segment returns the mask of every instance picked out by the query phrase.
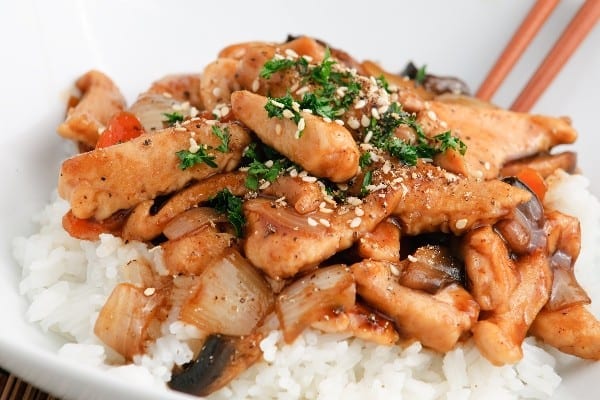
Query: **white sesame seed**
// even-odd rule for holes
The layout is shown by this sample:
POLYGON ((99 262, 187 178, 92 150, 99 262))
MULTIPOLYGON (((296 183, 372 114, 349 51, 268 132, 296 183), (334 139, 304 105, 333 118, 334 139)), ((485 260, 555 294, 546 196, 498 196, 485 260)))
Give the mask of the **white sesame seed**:
POLYGON ((224 106, 220 109, 220 113, 222 117, 228 115, 230 111, 229 107, 225 106, 224 106))
POLYGON ((162 95, 167 98, 172 98, 172 97, 171 93, 167 92, 163 92, 162 95))
POLYGON ((427 110, 427 115, 432 121, 436 121, 437 119, 437 115, 434 111, 430 110, 428 112, 427 110))
POLYGON ((318 222, 314 219, 310 217, 308 217, 307 220, 308 225, 314 227, 318 225, 318 222))
POLYGON ((275 127, 275 133, 278 135, 280 135, 282 131, 282 128, 280 124, 276 124, 275 127))
POLYGON ((216 97, 220 97, 221 95, 221 88, 217 87, 215 87, 214 89, 213 87, 212 94, 216 97))
POLYGON ((412 255, 408 255, 408 257, 407 257, 410 262, 414 262, 418 261, 418 259, 412 255))
POLYGON ((463 229, 467 226, 468 220, 464 218, 463 218, 456 221, 455 226, 458 229, 463 229))
POLYGON ((285 105, 284 104, 272 99, 270 101, 272 105, 273 105, 279 108, 285 108, 285 105))
POLYGON ((252 82, 251 89, 253 92, 257 92, 259 90, 260 86, 260 82, 258 78, 257 78, 252 82))
POLYGON ((322 207, 318 210, 321 212, 326 214, 330 214, 333 213, 334 210, 326 207, 322 207))
POLYGON ((299 131, 303 131, 305 128, 306 122, 305 124, 305 119, 303 118, 301 118, 298 123, 298 129, 299 131))
POLYGON ((474 171, 474 176, 478 179, 479 179, 483 178, 484 174, 481 170, 478 170, 474 171))
POLYGON ((296 139, 300 139, 302 132, 301 130, 297 129, 294 134, 294 138, 296 139))
POLYGON ((282 57, 284 56, 278 53, 276 53, 273 58, 273 59, 277 60, 281 60, 285 58, 286 57, 282 57))
POLYGON ((307 86, 303 86, 296 90, 296 94, 301 95, 309 91, 309 87, 307 86))
POLYGON ((186 132, 187 130, 187 129, 181 126, 176 126, 174 129, 174 131, 181 132, 186 132))
POLYGON ((358 207, 357 206, 354 210, 355 215, 359 217, 365 216, 364 215, 364 210, 362 208, 358 207))
POLYGON ((196 118, 199 114, 199 110, 195 107, 191 107, 190 110, 190 117, 192 118, 196 118))
POLYGON ((343 97, 346 93, 348 89, 348 88, 344 86, 341 86, 336 89, 336 93, 339 97, 343 97))
POLYGON ((289 175, 294 178, 298 176, 298 172, 295 168, 293 169, 289 172, 289 175))
POLYGON ((372 117, 378 120, 380 119, 380 115, 378 110, 377 109, 373 107, 371 110, 371 113, 372 117))
POLYGON ((290 57, 294 58, 298 58, 298 54, 292 49, 288 48, 289 49, 285 49, 285 54, 290 57))
POLYGON ((310 109, 303 109, 302 111, 306 113, 313 114, 313 111, 310 109))
POLYGON ((309 183, 313 183, 317 181, 317 178, 313 176, 304 176, 303 178, 302 176, 302 181, 309 183))
POLYGON ((298 102, 294 101, 293 103, 292 101, 292 109, 297 112, 300 112, 300 104, 298 102))
POLYGON ((274 164, 273 160, 267 160, 264 164, 267 168, 271 168, 273 165, 274 164))
POLYGON ((363 140, 363 142, 368 144, 370 141, 373 135, 373 133, 372 131, 368 131, 363 140))
POLYGON ((349 221, 350 228, 356 228, 360 226, 362 222, 362 220, 360 217, 356 217, 349 221))
POLYGON ((361 118, 361 125, 364 127, 368 127, 370 124, 370 118, 365 114, 363 114, 361 118))
POLYGON ((343 191, 349 190, 348 189, 348 184, 344 183, 338 183, 337 185, 338 189, 342 190, 343 191))
POLYGON ((335 123, 341 126, 344 126, 344 121, 340 119, 337 119, 333 121, 335 122, 335 123))
POLYGON ((156 291, 157 290, 153 287, 149 287, 144 290, 143 294, 148 297, 153 295, 156 291))
POLYGON ((384 105, 378 108, 378 110, 379 114, 383 114, 388 110, 389 106, 388 105, 384 105))
POLYGON ((302 178, 308 176, 308 172, 304 170, 302 171, 297 175, 302 178))
POLYGON ((445 129, 448 128, 448 125, 446 121, 441 120, 439 123, 441 127, 445 129))
POLYGON ((348 126, 352 129, 356 129, 360 128, 360 122, 354 117, 350 117, 347 122, 348 126))
POLYGON ((205 123, 206 124, 210 126, 216 125, 217 121, 215 120, 206 120, 205 123))
POLYGON ((270 182, 265 180, 264 183, 263 181, 259 187, 260 190, 264 190, 268 188, 271 184, 270 182))
POLYGON ((355 206, 358 206, 362 204, 363 203, 361 199, 353 196, 349 196, 346 200, 348 204, 355 206))
POLYGON ((332 121, 331 119, 327 117, 323 117, 323 121, 329 123, 333 122, 332 121))
POLYGON ((484 164, 484 168, 487 170, 490 170, 491 166, 491 165, 487 160, 484 164))
POLYGON ((294 116, 293 112, 291 110, 287 109, 284 109, 282 113, 283 117, 287 118, 288 119, 292 119, 294 116))
POLYGON ((182 111, 182 107, 181 104, 177 103, 176 103, 172 105, 172 109, 175 111, 182 111))
POLYGON ((390 162, 391 161, 387 160, 384 163, 383 167, 382 165, 382 171, 384 174, 388 174, 391 170, 392 167, 390 162))
POLYGON ((399 276, 400 275, 400 271, 397 266, 396 266, 393 264, 389 264, 391 274, 395 276, 399 276))
POLYGON ((330 227, 330 223, 329 220, 322 218, 320 219, 319 220, 319 221, 322 225, 326 227, 330 227))
POLYGON ((195 154, 200 148, 198 144, 194 138, 189 138, 189 143, 190 145, 188 151, 195 154))
POLYGON ((307 55, 303 55, 302 58, 303 58, 309 63, 313 61, 313 58, 311 56, 307 55))
POLYGON ((355 109, 360 109, 364 107, 367 104, 365 99, 361 99, 357 101, 354 106, 355 109))

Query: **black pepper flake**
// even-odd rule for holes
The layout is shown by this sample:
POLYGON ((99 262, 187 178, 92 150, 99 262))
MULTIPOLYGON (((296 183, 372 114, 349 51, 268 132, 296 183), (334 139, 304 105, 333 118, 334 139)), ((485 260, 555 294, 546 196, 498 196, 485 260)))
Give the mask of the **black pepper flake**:
POLYGON ((143 143, 144 146, 148 146, 152 144, 152 140, 148 138, 144 140, 143 143))
POLYGON ((103 181, 106 181, 106 177, 102 176, 100 179, 103 181))

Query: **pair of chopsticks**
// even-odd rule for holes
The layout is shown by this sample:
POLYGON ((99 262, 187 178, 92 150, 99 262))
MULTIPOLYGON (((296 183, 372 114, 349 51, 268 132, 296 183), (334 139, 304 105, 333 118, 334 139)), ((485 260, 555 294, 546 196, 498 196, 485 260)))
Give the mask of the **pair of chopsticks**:
MULTIPOLYGON (((560 37, 525 87, 510 107, 512 111, 528 112, 549 85, 572 54, 592 29, 600 17, 600 0, 586 0, 563 32, 560 37)), ((488 101, 493 95, 556 6, 560 0, 537 0, 493 67, 477 92, 476 97, 488 101)))

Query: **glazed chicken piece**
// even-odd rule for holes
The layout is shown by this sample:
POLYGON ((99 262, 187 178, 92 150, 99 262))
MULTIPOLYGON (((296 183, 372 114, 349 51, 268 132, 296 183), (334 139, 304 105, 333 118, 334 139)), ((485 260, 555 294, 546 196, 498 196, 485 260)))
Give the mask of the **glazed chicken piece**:
POLYGON ((368 304, 391 318, 398 329, 401 337, 408 339, 418 339, 423 345, 440 352, 450 351, 463 336, 467 334, 477 319, 479 312, 479 307, 467 291, 457 284, 451 284, 434 295, 405 287, 399 284, 397 278, 393 273, 394 264, 386 262, 364 261, 353 265, 351 269, 357 283, 357 292, 368 304))
POLYGON ((293 276, 300 271, 313 268, 339 251, 349 248, 359 237, 371 231, 394 210, 401 196, 400 188, 387 187, 370 193, 364 200, 358 211, 354 208, 340 207, 336 210, 320 210, 303 216, 290 207, 277 207, 275 203, 265 198, 259 198, 248 201, 243 205, 247 223, 246 232, 245 253, 253 264, 272 278, 284 278, 293 276))
POLYGON ((82 143, 90 148, 94 148, 100 134, 112 116, 125 108, 125 99, 118 88, 109 77, 100 72, 95 70, 91 70, 78 79, 75 86, 81 91, 82 96, 76 105, 68 110, 66 120, 58 126, 57 130, 60 135, 68 139, 74 140, 82 143))
POLYGON ((402 200, 392 214, 400 220, 403 233, 409 235, 435 231, 450 232, 459 235, 478 225, 493 223, 510 213, 516 206, 529 200, 531 195, 526 191, 497 180, 485 181, 480 181, 470 178, 461 178, 429 164, 420 163, 417 168, 406 168, 402 176, 402 184, 406 189, 402 200))
POLYGON ((207 151, 214 156, 215 168, 203 163, 196 164, 186 169, 181 168, 177 152, 190 149, 190 138, 194 138, 196 142, 215 148, 222 143, 212 130, 213 126, 202 120, 197 120, 176 128, 171 128, 152 134, 144 134, 128 142, 92 151, 69 158, 62 165, 58 186, 59 195, 70 202, 72 211, 75 217, 84 219, 94 217, 99 221, 108 217, 118 210, 130 208, 141 202, 182 188, 192 180, 200 180, 224 171, 230 171, 237 167, 242 156, 242 151, 250 142, 250 137, 244 129, 236 124, 219 124, 220 129, 226 130, 230 133, 229 151, 224 153, 214 150, 207 151))
POLYGON ((262 141, 304 168, 308 172, 318 177, 328 178, 334 182, 343 182, 353 177, 358 172, 358 163, 360 155, 358 147, 349 131, 345 128, 333 122, 326 122, 322 118, 306 112, 301 112, 302 119, 306 123, 301 133, 297 124, 292 120, 285 118, 269 118, 268 114, 264 107, 267 103, 268 99, 262 96, 254 94, 248 91, 240 91, 232 94, 231 101, 234 115, 257 134, 262 141))
POLYGON ((370 259, 380 261, 388 261, 395 262, 399 261, 400 251, 400 229, 394 222, 389 219, 379 224, 370 232, 364 234, 357 243, 357 251, 359 256, 364 259, 370 259))
POLYGON ((500 304, 473 327, 473 338, 480 352, 494 365, 514 364, 522 358, 522 350, 521 345, 533 320, 548 300, 552 283, 552 275, 544 249, 541 249, 531 254, 522 256, 516 261, 516 266, 519 276, 519 283, 515 289, 508 298, 506 303, 500 304))
POLYGON ((189 102, 190 104, 198 109, 203 109, 203 106, 200 93, 201 93, 201 74, 171 74, 163 77, 152 84, 147 93, 159 94, 169 96, 179 102, 189 102))
POLYGON ((544 178, 546 178, 559 168, 569 173, 573 173, 577 166, 577 155, 573 152, 567 151, 556 154, 542 154, 524 158, 510 162, 504 165, 500 171, 500 176, 515 176, 522 170, 526 168, 530 168, 536 171, 544 178))
POLYGON ((418 113, 417 119, 423 126, 425 133, 430 137, 451 129, 453 135, 457 136, 466 144, 468 149, 464 156, 453 150, 435 156, 435 162, 449 171, 463 175, 491 179, 496 178, 501 168, 506 162, 548 151, 556 145, 573 143, 578 135, 567 119, 513 112, 501 109, 474 107, 457 104, 449 104, 430 100, 427 107, 418 113), (506 139, 510 134, 510 140, 506 139))

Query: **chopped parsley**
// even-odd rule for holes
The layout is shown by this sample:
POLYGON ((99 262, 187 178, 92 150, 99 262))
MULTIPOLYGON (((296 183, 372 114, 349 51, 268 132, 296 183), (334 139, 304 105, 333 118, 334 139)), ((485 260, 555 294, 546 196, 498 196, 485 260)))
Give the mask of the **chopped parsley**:
POLYGON ((216 146, 216 150, 222 153, 225 153, 229 151, 229 143, 230 135, 227 128, 223 130, 215 125, 213 125, 212 128, 212 132, 221 140, 221 144, 217 147, 216 146))
POLYGON ((176 152, 176 154, 180 161, 179 167, 182 171, 197 164, 204 163, 209 166, 213 168, 217 168, 219 166, 213 161, 217 158, 215 156, 208 153, 206 146, 200 146, 197 152, 193 153, 188 150, 183 150, 176 152))
POLYGON ((237 237, 241 237, 246 223, 242 208, 242 199, 234 195, 227 189, 224 189, 220 191, 212 198, 208 201, 208 205, 214 208, 218 212, 225 215, 234 228, 237 237))
POLYGON ((380 86, 384 88, 386 91, 386 92, 390 93, 389 84, 387 80, 383 74, 381 74, 376 80, 380 86))
POLYGON ((179 112, 176 111, 172 113, 163 113, 163 114, 166 118, 166 119, 162 121, 166 122, 169 126, 172 126, 176 124, 184 121, 184 115, 179 112))
POLYGON ((244 158, 248 161, 246 165, 247 171, 247 176, 245 184, 247 188, 254 191, 258 191, 261 179, 273 183, 282 172, 292 165, 291 161, 281 155, 269 147, 262 145, 260 150, 256 143, 252 143, 244 153, 244 158))
POLYGON ((434 139, 439 143, 439 151, 443 153, 444 152, 449 149, 457 150, 462 156, 466 153, 467 147, 465 143, 459 138, 451 135, 451 131, 447 131, 442 133, 435 136, 434 135, 434 139))
POLYGON ((361 196, 365 196, 369 194, 370 192, 368 188, 372 183, 372 176, 373 172, 371 170, 367 171, 366 171, 363 177, 362 183, 361 186, 361 196))
POLYGON ((365 168, 367 166, 371 165, 373 161, 371 157, 371 153, 369 152, 366 152, 362 153, 359 159, 359 165, 361 168, 365 168))
POLYGON ((271 75, 275 73, 283 70, 288 69, 296 65, 298 61, 291 60, 286 58, 278 59, 274 58, 266 62, 263 66, 260 72, 260 77, 267 79, 270 79, 271 75))
POLYGON ((427 66, 425 63, 424 65, 417 69, 415 77, 415 82, 419 84, 423 84, 425 80, 427 73, 426 68, 427 70, 427 66))

